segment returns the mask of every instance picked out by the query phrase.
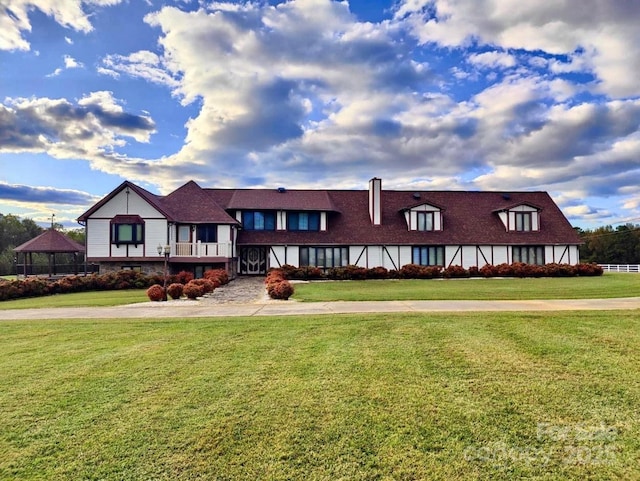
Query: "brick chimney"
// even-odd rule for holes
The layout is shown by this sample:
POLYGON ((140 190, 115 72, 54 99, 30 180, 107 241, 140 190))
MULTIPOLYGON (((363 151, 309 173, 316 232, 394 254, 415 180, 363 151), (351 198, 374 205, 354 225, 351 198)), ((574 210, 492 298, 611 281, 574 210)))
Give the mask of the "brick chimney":
POLYGON ((369 182, 369 208, 370 218, 373 225, 382 225, 382 216, 381 193, 381 179, 374 177, 369 182))

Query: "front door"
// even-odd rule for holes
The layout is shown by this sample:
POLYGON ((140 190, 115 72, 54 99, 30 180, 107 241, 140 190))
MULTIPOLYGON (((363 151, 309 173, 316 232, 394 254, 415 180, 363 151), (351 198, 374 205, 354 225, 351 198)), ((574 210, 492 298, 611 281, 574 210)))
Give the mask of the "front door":
POLYGON ((261 274, 265 274, 267 269, 267 251, 265 247, 243 247, 240 252, 240 274, 252 275, 261 274))

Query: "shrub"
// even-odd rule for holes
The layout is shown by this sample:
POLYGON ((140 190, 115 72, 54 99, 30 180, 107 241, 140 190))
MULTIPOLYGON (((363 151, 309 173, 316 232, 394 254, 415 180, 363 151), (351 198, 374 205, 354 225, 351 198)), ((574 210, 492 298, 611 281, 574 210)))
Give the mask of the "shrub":
POLYGON ((223 269, 210 269, 204 272, 204 278, 209 279, 217 284, 216 288, 222 285, 228 284, 230 280, 227 271, 223 269))
POLYGON ((204 286, 198 283, 193 280, 191 280, 184 286, 183 291, 184 295, 189 299, 193 300, 204 295, 204 286))
POLYGON ((174 276, 172 276, 172 282, 176 283, 180 283, 185 285, 189 283, 190 281, 194 279, 194 277, 193 273, 186 271, 183 270, 174 276))
POLYGON ((545 267, 546 275, 553 277, 570 277, 576 275, 576 270, 571 265, 567 264, 550 263, 544 266, 545 267))
POLYGON ((267 285, 267 291, 269 296, 273 299, 288 300, 291 295, 293 295, 294 291, 293 285, 287 280, 282 280, 277 282, 273 282, 267 285))
POLYGON ((491 277, 493 277, 497 275, 497 271, 496 267, 490 264, 486 264, 479 269, 479 274, 484 277, 486 278, 491 277))
POLYGON ((377 267, 371 268, 367 270, 366 274, 366 278, 369 279, 385 279, 389 278, 389 272, 385 267, 379 266, 377 267))
POLYGON ((442 273, 442 268, 439 266, 424 266, 416 264, 408 264, 401 267, 399 274, 400 278, 411 279, 430 279, 440 277, 442 273))
POLYGON ((446 268, 442 271, 443 277, 448 278, 465 278, 469 277, 469 272, 461 266, 457 265, 453 265, 446 268))
POLYGON ((196 279, 189 281, 190 282, 186 284, 193 283, 202 287, 203 291, 202 295, 213 292, 214 291, 216 287, 216 283, 209 279, 203 278, 199 278, 201 279, 196 279))
POLYGON ((296 270, 297 268, 293 266, 288 264, 285 264, 280 267, 281 268, 273 269, 272 270, 280 271, 284 277, 286 279, 290 279, 296 270))
POLYGON ((269 270, 265 279, 265 284, 269 284, 274 282, 278 282, 287 279, 285 272, 283 268, 279 268, 277 269, 273 269, 269 270))
POLYGON ((470 278, 471 277, 480 277, 481 275, 478 267, 476 266, 470 266, 468 270, 470 278))
POLYGON ((184 289, 184 285, 180 283, 173 283, 168 286, 167 291, 168 295, 173 299, 179 299, 182 297, 184 289))
POLYGON ((367 269, 356 265, 349 265, 344 268, 344 272, 343 274, 345 279, 356 280, 363 280, 367 278, 367 269))
POLYGON ((155 302, 164 300, 164 289, 161 285, 157 284, 153 285, 147 289, 147 295, 151 301, 155 301, 155 302))
POLYGON ((603 275, 604 269, 595 263, 581 263, 574 266, 575 271, 578 276, 599 276, 603 275))

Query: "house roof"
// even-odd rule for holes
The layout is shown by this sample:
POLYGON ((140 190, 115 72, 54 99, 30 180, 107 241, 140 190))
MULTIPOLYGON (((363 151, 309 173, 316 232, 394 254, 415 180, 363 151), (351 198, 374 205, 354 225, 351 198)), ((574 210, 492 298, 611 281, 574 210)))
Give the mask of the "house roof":
POLYGON ((323 190, 300 190, 296 189, 292 190, 280 188, 278 189, 238 189, 234 190, 226 205, 227 209, 293 210, 308 211, 319 211, 338 212, 329 193, 331 191, 323 190))
POLYGON ((241 245, 401 245, 577 245, 582 243, 580 237, 548 194, 543 192, 415 191, 381 190, 382 225, 372 225, 369 213, 369 190, 225 189, 201 188, 196 182, 190 181, 167 196, 161 197, 153 194, 128 182, 124 183, 79 218, 85 220, 118 192, 127 187, 134 190, 173 222, 235 224, 239 223, 232 216, 234 210, 328 211, 328 229, 324 231, 305 232, 295 231, 259 231, 239 230, 237 243, 241 245), (499 216, 499 212, 523 204, 531 205, 541 211, 539 230, 526 232, 507 231, 499 216), (405 215, 407 210, 421 204, 428 204, 441 208, 443 229, 439 231, 409 231, 405 215))
POLYGON ((12 249, 16 252, 53 253, 67 253, 84 252, 86 247, 54 229, 49 229, 38 236, 12 249))
POLYGON ((194 181, 190 181, 170 194, 160 199, 160 204, 171 213, 171 220, 188 223, 206 223, 229 224, 238 224, 238 221, 232 217, 204 190, 194 181))
POLYGON ((237 244, 257 244, 366 245, 502 245, 581 244, 580 238, 557 206, 546 192, 512 192, 507 200, 500 192, 443 191, 420 191, 422 203, 447 207, 443 211, 443 231, 409 231, 403 211, 415 205, 414 191, 381 191, 382 223, 375 226, 371 224, 368 208, 368 191, 355 191, 328 191, 337 213, 329 216, 327 231, 318 232, 270 231, 240 231, 237 244), (523 232, 507 232, 496 211, 515 204, 533 204, 544 210, 539 231, 523 232))
POLYGON ((128 181, 125 181, 79 217, 78 221, 85 222, 91 215, 116 196, 121 191, 128 188, 135 192, 157 210, 163 214, 169 221, 178 222, 231 224, 238 223, 223 208, 194 181, 190 181, 166 196, 160 196, 152 193, 128 181))

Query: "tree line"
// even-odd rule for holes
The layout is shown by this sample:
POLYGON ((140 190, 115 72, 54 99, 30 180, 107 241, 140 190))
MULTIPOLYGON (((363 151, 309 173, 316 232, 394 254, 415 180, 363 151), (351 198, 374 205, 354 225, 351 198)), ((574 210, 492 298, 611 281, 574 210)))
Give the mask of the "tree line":
MULTIPOLYGON (((0 213, 0 275, 11 275, 16 273, 15 266, 15 255, 14 248, 34 238, 43 233, 45 229, 39 226, 31 219, 21 219, 17 216, 10 214, 5 215, 0 213)), ((83 228, 65 230, 61 224, 54 223, 53 227, 79 243, 84 244, 85 240, 85 234, 83 228)), ((46 254, 33 254, 33 266, 48 266, 48 258, 46 254)), ((73 262, 71 254, 56 254, 56 261, 62 264, 73 262)))
MULTIPOLYGON (((602 264, 640 264, 640 225, 628 223, 614 228, 610 225, 589 230, 576 228, 584 243, 580 248, 580 261, 586 263, 594 262, 602 264)), ((14 248, 40 235, 45 229, 39 226, 31 219, 21 219, 17 216, 0 214, 0 275, 8 275, 15 274, 15 257, 14 248)), ((60 223, 52 226, 83 245, 85 241, 85 233, 83 228, 65 230, 60 223)), ((34 254, 34 265, 46 266, 48 262, 47 256, 43 254, 34 254)), ((64 257, 60 255, 60 262, 65 263, 64 257)))
POLYGON ((640 225, 628 223, 614 228, 610 225, 590 230, 577 229, 584 243, 580 248, 580 262, 596 262, 602 264, 640 264, 640 225))

